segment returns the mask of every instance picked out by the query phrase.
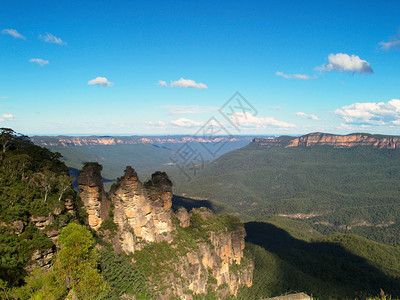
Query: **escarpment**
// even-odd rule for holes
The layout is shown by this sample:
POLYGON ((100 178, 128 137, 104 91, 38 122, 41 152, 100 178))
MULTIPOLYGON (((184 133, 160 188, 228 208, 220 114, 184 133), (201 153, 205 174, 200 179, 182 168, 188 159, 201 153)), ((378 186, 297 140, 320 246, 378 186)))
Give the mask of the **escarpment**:
POLYGON ((295 147, 310 147, 318 145, 323 145, 332 146, 336 148, 350 148, 358 146, 366 146, 385 149, 396 149, 400 148, 400 136, 391 136, 375 135, 364 133, 354 133, 346 135, 338 135, 316 132, 317 133, 312 133, 298 137, 281 136, 281 137, 265 139, 266 138, 256 138, 252 140, 252 144, 268 147, 273 147, 277 146, 286 148, 295 147))
MULTIPOLYGON (((211 293, 219 298, 223 298, 229 295, 235 295, 241 286, 252 286, 253 268, 253 262, 244 256, 243 250, 245 246, 244 239, 246 235, 243 225, 238 218, 232 216, 214 215, 209 209, 203 208, 192 209, 189 213, 183 206, 175 212, 171 209, 172 205, 172 183, 165 172, 155 172, 148 181, 142 183, 134 169, 128 166, 123 176, 113 185, 109 194, 112 204, 112 214, 116 229, 113 238, 107 240, 112 242, 114 251, 128 254, 133 258, 133 262, 136 267, 143 270, 150 285, 154 290, 159 299, 169 299, 170 296, 191 299, 197 294, 207 295, 211 293)), ((86 182, 95 184, 98 188, 98 179, 102 176, 97 172, 91 172, 97 179, 85 178, 86 182)), ((98 206, 85 206, 94 211, 98 211, 101 194, 97 192, 98 201, 90 200, 98 206)), ((84 188, 84 180, 80 179, 79 184, 84 188)), ((104 222, 98 214, 100 220, 98 224, 104 222)), ((83 174, 90 174, 86 170, 83 174)))

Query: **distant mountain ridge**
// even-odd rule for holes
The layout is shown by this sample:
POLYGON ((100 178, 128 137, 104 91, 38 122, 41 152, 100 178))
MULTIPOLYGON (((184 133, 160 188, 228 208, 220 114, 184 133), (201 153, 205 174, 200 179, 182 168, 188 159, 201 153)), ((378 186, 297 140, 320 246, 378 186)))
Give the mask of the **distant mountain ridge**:
POLYGON ((310 147, 318 145, 328 145, 337 148, 350 148, 358 146, 370 146, 375 148, 390 149, 396 149, 400 148, 400 136, 376 135, 365 133, 353 133, 346 135, 339 135, 317 132, 298 137, 282 136, 275 138, 255 138, 252 140, 252 144, 268 147, 275 147, 275 146, 287 148, 294 147, 310 147))
POLYGON ((114 145, 123 145, 146 144, 155 144, 178 143, 194 142, 203 143, 234 142, 242 141, 246 140, 249 141, 254 137, 248 136, 222 136, 206 137, 185 135, 170 136, 167 135, 163 136, 34 136, 30 138, 34 144, 47 147, 57 147, 80 146, 114 145))

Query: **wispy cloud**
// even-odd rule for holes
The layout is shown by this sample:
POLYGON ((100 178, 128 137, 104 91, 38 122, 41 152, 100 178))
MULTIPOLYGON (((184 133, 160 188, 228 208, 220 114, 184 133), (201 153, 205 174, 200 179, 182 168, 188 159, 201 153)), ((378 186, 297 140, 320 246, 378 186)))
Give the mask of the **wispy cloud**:
POLYGON ((205 84, 201 83, 196 83, 194 80, 181 78, 179 80, 171 82, 170 86, 173 87, 182 87, 191 88, 202 89, 206 89, 208 88, 205 84))
POLYGON ((11 36, 18 39, 22 39, 26 40, 27 39, 16 30, 14 29, 3 29, 2 32, 2 34, 10 35, 11 36))
POLYGON ((302 112, 298 112, 294 115, 296 115, 300 117, 305 119, 316 120, 320 120, 320 118, 319 117, 315 115, 310 113, 311 114, 309 114, 302 112))
POLYGON ((146 124, 152 127, 158 128, 162 128, 162 129, 166 128, 166 124, 162 121, 158 121, 154 122, 151 121, 147 122, 146 123, 146 124))
POLYGON ((39 35, 39 39, 43 40, 44 42, 57 44, 60 45, 66 45, 67 43, 62 40, 63 39, 57 37, 50 33, 46 33, 45 35, 39 35))
POLYGON ((114 85, 113 84, 113 83, 108 81, 107 78, 103 77, 96 77, 96 78, 89 81, 88 80, 88 85, 95 85, 102 86, 106 87, 114 85))
POLYGON ((0 116, 0 122, 9 121, 13 120, 16 117, 13 114, 9 113, 4 113, 4 114, 0 116))
POLYGON ((39 65, 42 66, 49 64, 49 61, 47 60, 37 58, 33 58, 29 60, 30 63, 34 63, 39 65))
POLYGON ((218 107, 206 106, 186 105, 188 106, 170 105, 163 105, 165 106, 160 106, 156 108, 166 109, 168 115, 192 114, 194 114, 209 113, 213 111, 218 110, 218 107))
POLYGON ((232 119, 237 118, 240 120, 240 127, 251 128, 266 128, 270 127, 283 129, 287 129, 296 127, 296 125, 289 123, 277 120, 275 118, 271 117, 256 117, 250 114, 246 114, 246 116, 243 115, 243 113, 233 113, 232 115, 232 119))
POLYGON ((357 103, 352 104, 348 106, 344 106, 341 108, 334 111, 334 113, 340 116, 345 120, 346 124, 361 125, 389 126, 392 125, 400 125, 400 99, 393 99, 387 102, 357 103))
POLYGON ((9 99, 9 97, 3 96, 1 97, 0 98, 0 99, 7 100, 5 99, 9 99))
POLYGON ((170 123, 175 126, 180 127, 187 127, 185 128, 194 127, 198 127, 203 125, 203 122, 200 122, 193 120, 185 118, 179 118, 179 119, 171 121, 170 123))
POLYGON ((378 44, 380 45, 382 50, 396 49, 400 49, 400 32, 399 34, 390 38, 389 41, 383 41, 378 44))
POLYGON ((309 76, 304 74, 287 74, 278 71, 277 73, 276 71, 276 75, 288 79, 305 80, 310 80, 318 78, 316 76, 312 77, 309 76))
POLYGON ((166 81, 160 80, 159 79, 158 85, 162 87, 167 87, 167 85, 166 81))
POLYGON ((349 72, 363 74, 369 73, 373 73, 373 69, 371 67, 370 63, 365 60, 362 60, 359 56, 353 55, 349 56, 348 54, 339 53, 335 54, 330 54, 328 57, 328 63, 321 66, 315 68, 315 70, 322 72, 323 71, 327 71, 329 72, 333 70, 340 72, 349 72))

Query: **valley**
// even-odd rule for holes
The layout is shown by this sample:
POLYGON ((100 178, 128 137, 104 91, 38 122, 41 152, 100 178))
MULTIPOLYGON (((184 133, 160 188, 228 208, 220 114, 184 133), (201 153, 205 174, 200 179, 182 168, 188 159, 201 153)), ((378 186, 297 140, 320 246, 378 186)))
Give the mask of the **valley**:
MULTIPOLYGON (((0 221, 0 288, 14 299, 26 299, 46 293, 58 299, 72 293, 106 299, 119 299, 129 296, 163 299, 174 297, 196 299, 261 299, 294 292, 303 292, 317 299, 371 299, 383 293, 397 298, 400 294, 400 250, 398 246, 399 218, 398 207, 400 196, 398 163, 400 159, 398 150, 359 144, 350 147, 314 144, 285 147, 286 141, 298 137, 284 137, 282 145, 278 145, 280 138, 261 140, 256 138, 243 147, 226 153, 207 163, 202 171, 189 182, 181 181, 178 173, 158 171, 143 180, 129 164, 117 180, 105 180, 101 163, 91 160, 110 153, 106 161, 111 171, 114 161, 123 164, 122 159, 127 153, 145 166, 150 158, 149 154, 160 149, 151 145, 118 145, 62 146, 68 156, 60 160, 59 154, 40 147, 11 132, 3 132, 3 137, 8 137, 10 146, 2 157, 0 167, 1 208, 0 221), (68 234, 87 240, 92 266, 98 266, 97 270, 82 268, 80 258, 73 267, 82 270, 72 276, 63 264, 63 251, 78 251, 69 249, 68 234), (72 180, 66 181, 67 168, 64 162, 72 162, 71 156, 77 163, 77 182, 79 189, 72 190, 72 180), (79 283, 82 272, 91 272, 96 281, 86 293, 82 289, 88 282, 79 283), (65 286, 63 276, 73 283, 65 286), (104 183, 111 183, 111 189, 107 190, 104 183)), ((164 150, 153 162, 155 168, 166 157, 164 150)))

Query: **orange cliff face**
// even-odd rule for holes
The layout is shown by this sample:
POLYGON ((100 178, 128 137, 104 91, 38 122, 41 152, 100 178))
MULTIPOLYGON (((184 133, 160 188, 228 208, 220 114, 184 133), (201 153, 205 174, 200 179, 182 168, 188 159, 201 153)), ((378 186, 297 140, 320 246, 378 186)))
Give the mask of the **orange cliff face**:
POLYGON ((47 137, 35 136, 31 137, 32 143, 42 146, 58 147, 79 146, 115 145, 119 144, 130 145, 134 144, 175 143, 197 142, 210 143, 214 143, 227 141, 232 142, 238 141, 238 138, 228 136, 208 138, 209 139, 194 136, 190 136, 168 137, 169 136, 161 137, 150 137, 128 136, 123 137, 101 136, 80 136, 82 137, 65 136, 47 137))
POLYGON ((322 133, 311 133, 300 137, 280 137, 273 139, 253 139, 252 143, 268 147, 279 146, 287 148, 294 147, 311 147, 317 145, 328 145, 337 148, 349 148, 359 146, 368 146, 376 148, 389 149, 395 149, 400 148, 400 136, 388 136, 374 135, 363 133, 355 133, 347 135, 337 135, 322 133))

